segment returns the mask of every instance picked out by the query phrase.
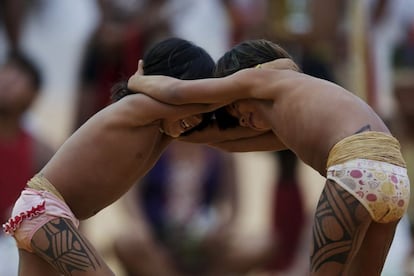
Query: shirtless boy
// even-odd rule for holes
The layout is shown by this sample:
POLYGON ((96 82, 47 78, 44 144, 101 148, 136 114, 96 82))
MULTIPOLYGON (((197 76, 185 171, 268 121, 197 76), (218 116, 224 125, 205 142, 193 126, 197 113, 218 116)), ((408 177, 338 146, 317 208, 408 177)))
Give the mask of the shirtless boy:
MULTIPOLYGON (((311 275, 380 275, 384 263, 392 241, 397 224, 407 209, 410 189, 405 164, 400 151, 400 145, 380 118, 368 105, 352 93, 333 83, 292 70, 278 70, 250 68, 244 70, 246 63, 251 67, 261 63, 285 56, 284 50, 269 41, 257 40, 246 42, 236 46, 218 61, 217 74, 220 78, 186 81, 163 76, 143 76, 138 72, 130 78, 128 86, 131 90, 139 91, 165 103, 178 105, 194 103, 207 104, 225 104, 227 113, 238 120, 240 126, 264 132, 271 130, 278 138, 267 145, 269 150, 290 149, 307 164, 327 178, 324 189, 319 200, 315 215, 313 233, 313 243, 311 255, 311 275)), ((250 151, 254 148, 253 140, 247 143, 250 151)), ((257 147, 263 150, 267 146, 262 143, 257 147)))
MULTIPOLYGON (((61 147, 46 166, 30 181, 15 205, 11 219, 4 225, 4 229, 15 237, 20 255, 20 275, 56 275, 58 270, 59 274, 72 275, 114 275, 96 251, 77 229, 79 221, 90 217, 119 198, 142 176, 151 168, 167 145, 176 137, 198 125, 202 120, 200 113, 211 111, 213 107, 208 104, 190 104, 177 107, 157 101, 143 94, 135 94, 124 97, 129 91, 119 86, 115 97, 120 99, 97 113, 73 134, 61 147)), ((172 38, 162 42, 153 47, 144 58, 146 74, 168 74, 172 76, 186 78, 201 78, 211 76, 214 68, 214 62, 204 50, 186 41, 172 38)))

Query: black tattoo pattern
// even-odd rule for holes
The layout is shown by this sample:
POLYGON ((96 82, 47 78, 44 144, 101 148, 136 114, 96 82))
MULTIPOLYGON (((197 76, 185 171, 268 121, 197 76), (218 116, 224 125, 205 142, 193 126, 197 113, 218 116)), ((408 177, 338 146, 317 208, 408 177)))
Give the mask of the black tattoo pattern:
POLYGON ((315 220, 313 228, 313 248, 311 258, 311 268, 312 272, 316 272, 325 264, 332 262, 344 265, 348 258, 352 248, 358 226, 359 226, 361 219, 357 214, 357 208, 361 206, 358 200, 339 186, 335 184, 330 186, 328 183, 333 184, 333 182, 328 181, 323 191, 316 210, 315 216, 315 220))
POLYGON ((53 266, 56 270, 65 275, 70 275, 77 271, 96 271, 101 265, 98 259, 95 255, 93 251, 85 240, 80 234, 78 230, 67 219, 60 218, 60 219, 49 222, 40 228, 47 240, 37 243, 32 240, 32 247, 38 255, 44 259, 53 266))
POLYGON ((354 133, 356 134, 361 133, 367 131, 371 131, 371 126, 369 124, 364 126, 356 132, 354 133))

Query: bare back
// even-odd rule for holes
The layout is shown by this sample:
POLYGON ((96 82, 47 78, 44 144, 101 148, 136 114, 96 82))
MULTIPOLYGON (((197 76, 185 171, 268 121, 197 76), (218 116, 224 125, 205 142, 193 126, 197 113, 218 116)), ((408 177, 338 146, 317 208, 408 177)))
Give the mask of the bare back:
POLYGON ((342 139, 364 129, 388 133, 389 131, 383 122, 377 115, 366 103, 356 96, 343 88, 333 83, 292 71, 280 71, 269 81, 270 77, 264 78, 256 89, 263 91, 251 92, 262 94, 266 98, 274 101, 270 108, 263 105, 264 113, 274 132, 285 145, 292 150, 306 163, 315 169, 321 174, 325 175, 327 157, 332 146, 342 139))

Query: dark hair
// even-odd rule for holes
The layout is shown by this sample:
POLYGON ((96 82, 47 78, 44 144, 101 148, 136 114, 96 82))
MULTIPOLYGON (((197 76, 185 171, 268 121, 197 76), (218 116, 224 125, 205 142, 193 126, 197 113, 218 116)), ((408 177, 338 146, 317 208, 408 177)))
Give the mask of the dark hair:
MULTIPOLYGON (((189 41, 182 39, 173 37, 164 40, 156 44, 146 52, 143 58, 144 66, 144 75, 164 75, 185 80, 208 78, 212 77, 215 65, 214 61, 211 57, 205 50, 189 41)), ((117 101, 125 96, 136 93, 127 89, 127 81, 116 83, 111 90, 111 98, 113 102, 117 101)), ((195 130, 200 130, 208 126, 213 114, 212 112, 203 114, 202 122, 198 125, 184 134, 188 134, 195 130)))
MULTIPOLYGON (((232 74, 242 69, 250 68, 260 64, 280 58, 291 58, 287 51, 278 45, 270 41, 262 39, 256 40, 248 40, 237 45, 223 55, 218 61, 214 73, 214 77, 224 77, 232 74)), ((218 127, 224 129, 238 126, 239 123, 238 119, 232 116, 226 111, 225 107, 215 110, 215 115, 218 127)))
POLYGON ((33 91, 38 92, 39 92, 42 84, 42 79, 40 71, 33 61, 27 56, 21 52, 19 51, 13 51, 8 54, 7 61, 6 63, 10 64, 18 68, 26 74, 31 78, 34 89, 33 91))

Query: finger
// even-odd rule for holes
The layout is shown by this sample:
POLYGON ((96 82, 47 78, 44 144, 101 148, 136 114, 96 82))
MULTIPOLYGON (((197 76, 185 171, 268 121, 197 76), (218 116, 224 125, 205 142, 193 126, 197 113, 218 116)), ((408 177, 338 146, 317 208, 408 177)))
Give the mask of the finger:
POLYGON ((288 59, 283 58, 279 58, 274 60, 261 64, 260 67, 260 68, 269 69, 286 69, 290 68, 290 66, 289 62, 287 62, 288 59))
POLYGON ((140 59, 138 63, 138 68, 137 72, 139 75, 143 75, 144 74, 144 70, 143 69, 144 63, 142 59, 140 59))
POLYGON ((259 67, 261 68, 270 69, 288 69, 292 70, 299 71, 299 68, 296 63, 292 60, 288 58, 280 58, 263 64, 259 67))
POLYGON ((301 72, 301 70, 299 66, 294 62, 291 63, 293 64, 291 69, 298 72, 301 72))

